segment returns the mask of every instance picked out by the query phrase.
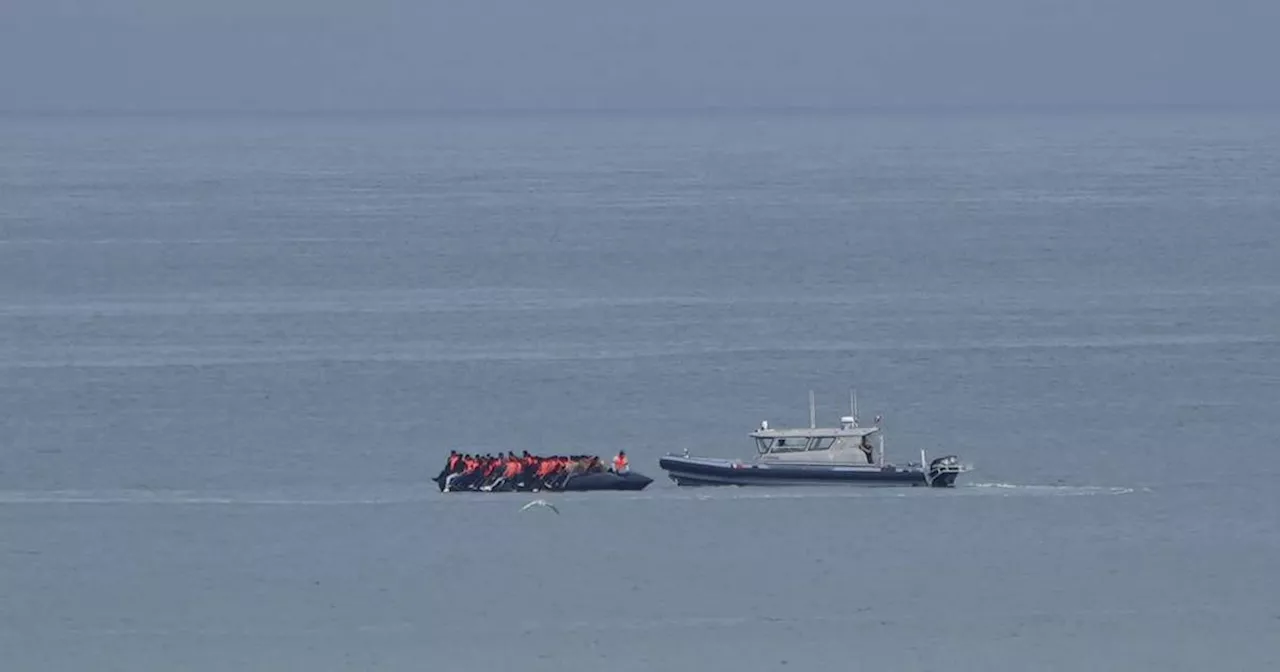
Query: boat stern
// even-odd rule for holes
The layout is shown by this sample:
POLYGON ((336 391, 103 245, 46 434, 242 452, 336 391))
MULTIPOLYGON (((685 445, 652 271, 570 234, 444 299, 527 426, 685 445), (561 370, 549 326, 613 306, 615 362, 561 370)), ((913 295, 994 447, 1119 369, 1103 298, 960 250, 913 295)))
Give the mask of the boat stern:
POLYGON ((955 482, 959 475, 971 470, 970 466, 961 463, 956 455, 949 455, 937 458, 929 462, 927 472, 927 482, 932 487, 954 487, 955 482))

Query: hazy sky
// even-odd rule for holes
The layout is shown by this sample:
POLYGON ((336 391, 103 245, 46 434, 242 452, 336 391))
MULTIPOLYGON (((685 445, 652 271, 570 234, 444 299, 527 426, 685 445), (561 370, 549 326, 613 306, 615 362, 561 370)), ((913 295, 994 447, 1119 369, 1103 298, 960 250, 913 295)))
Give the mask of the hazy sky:
POLYGON ((957 105, 1280 104, 1280 0, 455 0, 0 0, 0 109, 395 109, 540 108, 833 107, 957 105))

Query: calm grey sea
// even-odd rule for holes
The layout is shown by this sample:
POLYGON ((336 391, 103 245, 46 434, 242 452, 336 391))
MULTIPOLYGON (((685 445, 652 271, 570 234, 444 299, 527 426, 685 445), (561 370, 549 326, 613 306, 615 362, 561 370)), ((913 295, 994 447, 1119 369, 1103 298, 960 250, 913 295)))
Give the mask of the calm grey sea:
POLYGON ((811 670, 1261 670, 1280 664, 1280 114, 1137 111, 1079 114, 294 116, 0 117, 0 655, 5 670, 811 670), (954 452, 976 466, 956 490, 677 489, 656 468, 664 451, 751 457, 747 435, 757 424, 804 425, 812 388, 820 422, 835 422, 856 385, 863 418, 883 413, 890 458, 954 452), (429 482, 450 449, 630 452, 635 468, 658 479, 646 492, 555 495, 562 513, 518 510, 530 495, 440 495, 429 482))

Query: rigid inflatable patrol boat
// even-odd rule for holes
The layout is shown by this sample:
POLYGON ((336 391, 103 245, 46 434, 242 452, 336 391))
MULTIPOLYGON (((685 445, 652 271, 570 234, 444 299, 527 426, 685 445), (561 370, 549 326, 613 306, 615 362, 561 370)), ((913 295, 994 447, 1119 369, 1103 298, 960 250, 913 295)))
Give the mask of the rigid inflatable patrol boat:
POLYGON ((948 455, 928 461, 922 449, 920 463, 892 464, 886 461, 879 415, 873 426, 863 427, 858 424, 855 396, 851 401, 851 415, 842 417, 839 427, 819 428, 815 426, 812 391, 810 397, 810 427, 794 429, 770 428, 767 421, 749 435, 755 441, 758 455, 751 461, 690 456, 687 450, 682 454, 669 454, 659 459, 659 465, 678 486, 737 485, 841 485, 953 487, 958 476, 972 468, 961 464, 955 455, 948 455))

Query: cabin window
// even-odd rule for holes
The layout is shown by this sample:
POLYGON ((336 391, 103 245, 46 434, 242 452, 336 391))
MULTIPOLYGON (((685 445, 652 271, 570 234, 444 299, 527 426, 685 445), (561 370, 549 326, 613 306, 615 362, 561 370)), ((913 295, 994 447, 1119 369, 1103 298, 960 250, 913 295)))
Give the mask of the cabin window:
POLYGON ((805 451, 808 443, 808 439, 804 437, 793 437, 789 438, 778 438, 772 450, 773 453, 792 452, 800 452, 805 451))
POLYGON ((827 450, 831 448, 835 441, 835 437, 820 437, 812 440, 808 447, 808 451, 818 451, 827 450))

